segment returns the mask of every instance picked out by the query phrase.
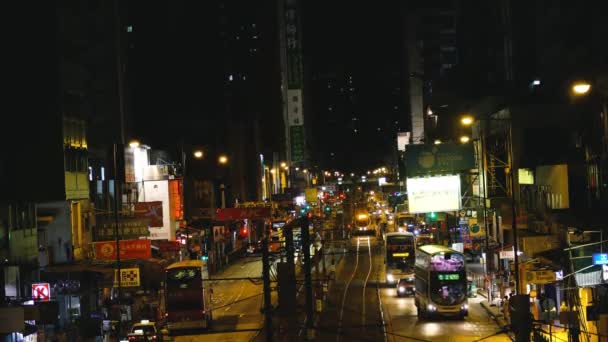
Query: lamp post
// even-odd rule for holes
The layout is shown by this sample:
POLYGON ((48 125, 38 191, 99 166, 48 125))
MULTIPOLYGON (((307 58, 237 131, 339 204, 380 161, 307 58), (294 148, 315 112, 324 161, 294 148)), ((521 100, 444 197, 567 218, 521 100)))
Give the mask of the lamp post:
MULTIPOLYGON (((222 209, 226 208, 225 186, 224 182, 223 181, 220 185, 221 199, 221 207, 222 209)), ((218 158, 218 162, 220 166, 225 166, 227 165, 229 160, 227 156, 223 154, 220 154, 218 158)))

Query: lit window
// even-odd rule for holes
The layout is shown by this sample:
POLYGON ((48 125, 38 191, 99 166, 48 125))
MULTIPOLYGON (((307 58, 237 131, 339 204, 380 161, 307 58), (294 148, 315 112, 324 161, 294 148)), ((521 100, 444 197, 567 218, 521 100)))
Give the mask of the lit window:
POLYGON ((233 76, 231 73, 228 77, 229 82, 230 81, 233 81, 233 76))
POLYGON ((88 167, 89 175, 89 181, 92 181, 93 179, 92 167, 90 166, 88 167))
POLYGON ((128 33, 132 33, 133 31, 133 27, 132 25, 128 25, 126 29, 126 30, 128 33))
POLYGON ((105 168, 103 167, 101 167, 101 179, 102 181, 105 180, 105 168))

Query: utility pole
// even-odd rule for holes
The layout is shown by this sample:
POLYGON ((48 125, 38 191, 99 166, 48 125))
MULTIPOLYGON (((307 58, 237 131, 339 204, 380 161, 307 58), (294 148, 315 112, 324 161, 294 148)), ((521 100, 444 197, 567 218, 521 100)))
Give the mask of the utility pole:
POLYGON ((262 262, 263 270, 262 268, 263 281, 264 303, 265 327, 266 341, 273 341, 272 316, 271 296, 270 279, 270 272, 269 249, 268 236, 265 236, 262 241, 262 262))
POLYGON ((114 144, 113 152, 114 190, 114 220, 115 218, 114 232, 116 248, 116 271, 115 275, 117 279, 117 301, 119 308, 119 312, 120 316, 118 320, 117 328, 119 336, 122 333, 121 328, 122 315, 121 296, 121 271, 120 248, 119 219, 119 210, 120 192, 118 170, 118 163, 117 159, 118 153, 118 144, 114 144))
POLYGON ((314 332, 313 325, 314 321, 313 295, 310 252, 310 243, 309 220, 307 216, 303 216, 301 219, 301 225, 302 247, 304 258, 305 287, 306 302, 305 304, 307 320, 306 319, 307 336, 309 340, 314 339, 314 332))

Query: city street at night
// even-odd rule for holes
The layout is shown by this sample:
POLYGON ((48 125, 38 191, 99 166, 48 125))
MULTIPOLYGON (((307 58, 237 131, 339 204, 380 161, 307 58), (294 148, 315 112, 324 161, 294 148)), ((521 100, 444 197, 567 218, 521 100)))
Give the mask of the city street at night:
POLYGON ((4 112, 0 116, 0 319, 0 342, 225 342, 368 341, 397 342, 608 342, 608 26, 604 1, 485 1, 451 0, 404 1, 212 0, 196 1, 62 0, 36 3, 10 2, 7 28, 4 112))

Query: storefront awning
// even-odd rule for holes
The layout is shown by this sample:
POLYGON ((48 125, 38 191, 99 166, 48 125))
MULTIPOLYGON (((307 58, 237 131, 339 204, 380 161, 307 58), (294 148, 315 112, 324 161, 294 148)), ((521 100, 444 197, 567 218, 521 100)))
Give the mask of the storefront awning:
POLYGON ((113 272, 111 268, 104 267, 90 264, 80 263, 76 263, 74 264, 70 264, 52 265, 42 268, 41 271, 49 273, 76 273, 81 272, 104 273, 111 273, 113 272))

